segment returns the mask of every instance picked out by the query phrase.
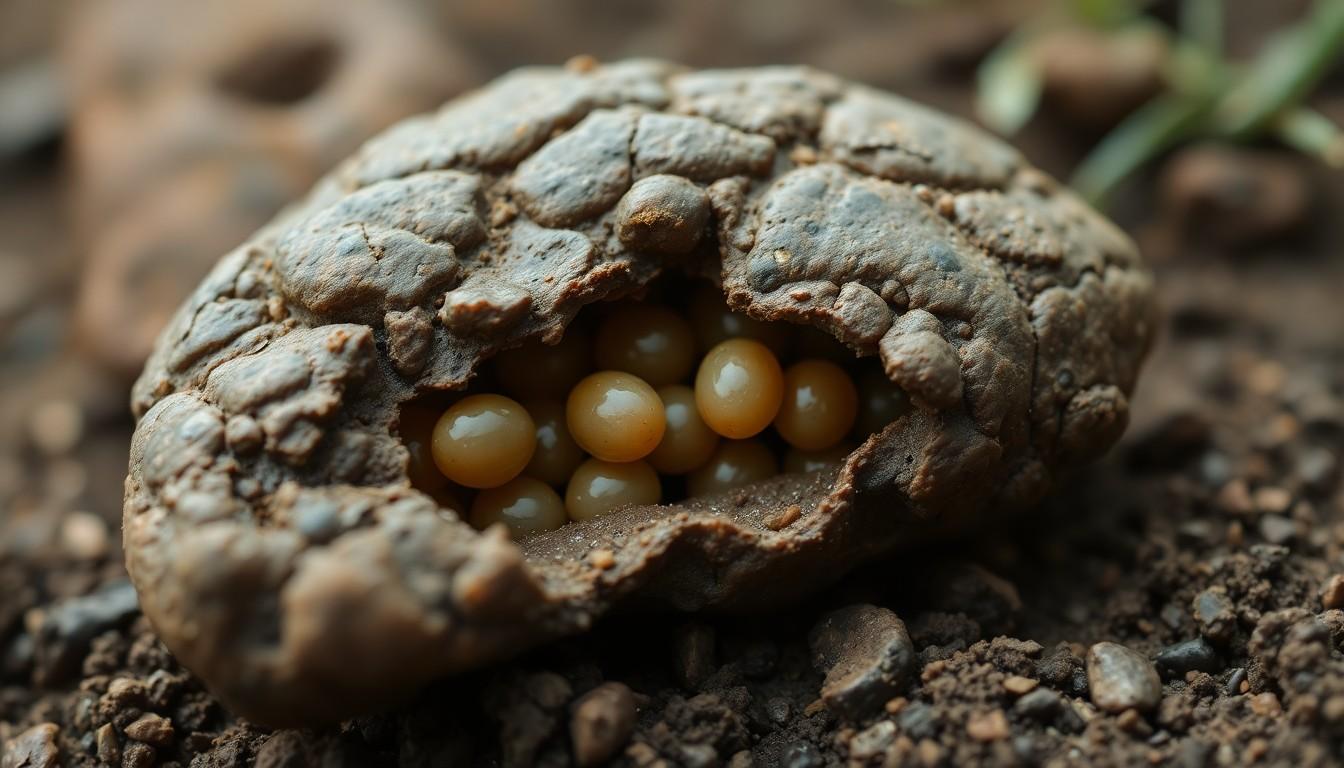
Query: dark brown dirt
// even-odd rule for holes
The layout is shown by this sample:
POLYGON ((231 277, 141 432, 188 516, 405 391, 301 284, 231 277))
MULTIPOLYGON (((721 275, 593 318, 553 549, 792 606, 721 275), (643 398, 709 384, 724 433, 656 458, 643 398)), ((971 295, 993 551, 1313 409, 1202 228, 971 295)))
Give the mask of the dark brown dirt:
MULTIPOLYGON (((1344 431, 1344 355, 1299 343, 1271 318, 1246 316, 1237 304, 1175 295, 1169 309, 1173 327, 1150 383, 1147 417, 1109 461, 1082 474, 1029 521, 935 551, 869 567, 826 595, 791 612, 748 619, 617 617, 586 638, 559 644, 507 666, 433 686, 404 708, 323 731, 263 731, 229 717, 163 650, 141 619, 81 613, 79 597, 118 569, 74 557, 70 541, 4 559, 6 643, 0 725, 21 750, 44 734, 27 730, 48 721, 59 726, 54 740, 68 764, 93 764, 96 755, 195 765, 571 764, 573 704, 602 681, 620 681, 633 691, 638 720, 616 763, 638 765, 1027 764, 1330 765, 1344 745, 1344 597, 1339 586, 1344 527, 1338 456, 1344 431), (915 677, 876 710, 842 721, 818 703, 826 671, 814 665, 807 635, 830 608, 859 603, 887 606, 905 619, 917 657, 915 677), (1103 712, 1094 703, 1085 663, 1088 645, 1107 639, 1164 662, 1162 697, 1152 711, 1103 712), (161 742, 143 746, 126 735, 149 712, 166 717, 172 730, 139 728, 161 742), (1179 326, 1197 315, 1205 325, 1192 331, 1179 326), (1189 397, 1201 405, 1171 406, 1189 397)), ((1310 272, 1282 287, 1309 298, 1310 272)), ((33 528, 10 520, 5 542, 33 528)))
MULTIPOLYGON (((1249 244, 1180 240, 1152 182, 1140 182, 1125 221, 1157 268, 1166 311, 1163 338, 1136 395, 1130 433, 1105 462, 1078 475, 1023 522, 981 531, 944 547, 872 566, 797 608, 751 618, 615 616, 585 637, 550 647, 510 664, 432 686, 398 710, 319 731, 265 731, 233 718, 172 660, 137 616, 112 609, 127 591, 116 532, 129 423, 117 388, 60 350, 70 272, 58 232, 51 157, 29 164, 5 167, 0 219, 13 260, 43 268, 15 272, 39 299, 0 306, 0 506, 0 764, 241 766, 572 764, 576 745, 593 750, 595 734, 573 735, 578 722, 621 722, 620 696, 578 710, 585 692, 616 680, 632 689, 636 715, 632 735, 616 748, 618 765, 1065 765, 1337 765, 1344 745, 1344 504, 1344 353, 1339 345, 1342 225, 1325 212, 1344 205, 1340 181, 1288 160, 1316 202, 1304 225, 1249 244), (878 712, 849 723, 816 706, 827 671, 816 666, 808 637, 823 616, 838 608, 867 604, 889 608, 905 622, 917 657, 914 678, 878 712), (1085 662, 1089 646, 1105 639, 1161 660, 1162 698, 1153 710, 1104 713, 1094 706, 1085 662)), ((852 39, 833 49, 854 58, 852 39)))

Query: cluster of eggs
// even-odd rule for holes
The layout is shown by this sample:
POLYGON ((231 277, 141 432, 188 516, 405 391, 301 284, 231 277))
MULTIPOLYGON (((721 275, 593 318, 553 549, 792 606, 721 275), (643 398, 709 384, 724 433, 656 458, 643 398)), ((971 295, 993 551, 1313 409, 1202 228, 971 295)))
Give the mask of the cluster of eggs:
POLYGON ((710 496, 778 474, 781 465, 772 444, 782 442, 784 472, 811 472, 841 461, 863 438, 895 419, 906 407, 906 397, 877 370, 857 377, 844 365, 855 357, 821 332, 763 323, 729 311, 716 291, 704 289, 690 301, 689 320, 666 306, 648 303, 617 305, 600 318, 592 345, 583 330, 572 326, 557 345, 533 344, 497 355, 493 365, 494 382, 502 392, 470 393, 442 411, 403 411, 402 435, 411 452, 411 481, 460 512, 467 511, 458 496, 474 491, 466 518, 479 529, 501 521, 517 536, 557 528, 567 521, 585 520, 626 506, 657 504, 664 500, 664 479, 682 478, 687 496, 710 496), (795 347, 801 351, 785 368, 779 360, 795 347))

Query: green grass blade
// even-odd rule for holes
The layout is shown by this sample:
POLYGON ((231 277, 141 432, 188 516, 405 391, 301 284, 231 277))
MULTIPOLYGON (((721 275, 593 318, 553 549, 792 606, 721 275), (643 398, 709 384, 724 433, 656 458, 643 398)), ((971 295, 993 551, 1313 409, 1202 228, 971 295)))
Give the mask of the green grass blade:
POLYGON ((1297 24, 1281 33, 1268 43, 1252 65, 1245 78, 1230 91, 1219 107, 1216 120, 1221 133, 1236 139, 1250 138, 1269 128, 1271 123, 1288 108, 1299 103, 1308 95, 1344 52, 1344 0, 1318 0, 1311 13, 1297 24))
POLYGON ((1093 149, 1076 170, 1071 182, 1073 187, 1094 204, 1101 206, 1117 185, 1142 165, 1165 150, 1188 134, 1206 117, 1209 110, 1209 102, 1204 99, 1161 96, 1139 109, 1113 130, 1093 149))
POLYGON ((1282 116, 1275 126, 1275 133, 1284 143, 1307 155, 1318 159, 1333 168, 1344 168, 1344 130, 1323 114, 1308 108, 1298 108, 1282 116))
POLYGON ((978 69, 975 108, 978 116, 986 125, 1005 135, 1014 134, 1028 122, 1038 108, 1043 90, 1042 75, 1031 56, 1030 35, 1018 34, 1012 36, 987 56, 978 69))

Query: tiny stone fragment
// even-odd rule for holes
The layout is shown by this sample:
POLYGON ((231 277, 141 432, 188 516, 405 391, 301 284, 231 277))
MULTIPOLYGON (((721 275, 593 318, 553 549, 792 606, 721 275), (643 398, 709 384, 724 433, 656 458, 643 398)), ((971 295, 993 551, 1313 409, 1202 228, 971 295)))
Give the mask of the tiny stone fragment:
POLYGON ((1168 646, 1158 653, 1155 659, 1156 667, 1169 677, 1183 677, 1187 672, 1196 671, 1215 673, 1221 670, 1222 664, 1217 652, 1204 638, 1201 637, 1168 646))
POLYGON ((572 706, 570 733, 576 763, 581 766, 594 766, 604 763, 619 751, 627 742, 634 728, 636 715, 636 706, 632 692, 627 686, 616 682, 609 682, 601 685, 579 698, 572 706))
POLYGON ((62 522, 61 529, 62 544, 66 552, 79 559, 94 560, 102 557, 107 553, 109 545, 109 535, 108 526, 101 517, 90 512, 76 511, 68 514, 62 522))
POLYGON ((1015 703, 1013 709, 1015 713, 1042 722, 1048 721, 1054 718, 1059 712, 1063 703, 1058 693, 1046 688, 1038 688, 1023 696, 1015 703))
POLYGON ((3 743, 3 756, 0 760, 0 768, 53 768, 58 765, 59 751, 56 739, 60 729, 55 723, 43 723, 30 728, 3 743))
POLYGON ((1269 544, 1283 545, 1293 540, 1297 535, 1297 524, 1291 519, 1277 514, 1267 514, 1261 518, 1259 525, 1261 535, 1269 544))
POLYGON ((593 550, 589 554, 589 562, 596 568, 603 570, 607 570, 615 566, 616 562, 614 554, 610 549, 601 548, 593 550))
POLYGON ((882 709, 884 704, 901 691, 913 673, 915 650, 903 622, 889 609, 860 603, 825 615, 808 636, 815 668, 827 674, 821 690, 821 698, 828 708, 840 716, 855 720, 882 709))
POLYGON ((35 446, 48 456, 58 456, 68 453, 78 446, 84 431, 84 416, 77 403, 67 400, 52 400, 38 404, 30 416, 28 426, 31 439, 35 446))
POLYGON ((125 732, 128 737, 137 741, 161 747, 169 746, 172 742, 174 734, 174 728, 169 720, 157 714, 148 713, 126 726, 125 732))
POLYGON ((855 735, 849 742, 849 755, 852 760, 866 761, 882 756, 894 741, 897 734, 896 724, 889 720, 882 720, 855 735))
POLYGON ((1216 587, 1211 587, 1198 594, 1193 600, 1193 613, 1203 635, 1214 642, 1225 642, 1231 635, 1236 626, 1235 606, 1224 589, 1216 587))
POLYGON ((109 765, 115 765, 121 761, 121 746, 114 727, 110 722, 100 727, 95 733, 96 753, 99 760, 109 765))
POLYGON ((1273 692, 1266 691, 1251 697, 1249 701, 1252 711, 1263 717, 1270 718, 1275 718, 1282 714, 1282 706, 1279 700, 1273 692))
POLYGON ((775 514, 769 516, 764 519, 764 525, 769 529, 773 531, 778 531, 788 527, 798 520, 801 516, 801 508, 795 504, 786 507, 775 514))
POLYGON ((1327 610, 1344 608, 1344 574, 1334 574, 1326 580, 1320 591, 1323 607, 1327 610))
POLYGON ((1162 694, 1161 681, 1151 662, 1140 654, 1124 646, 1109 641, 1092 645, 1087 654, 1087 674, 1093 703, 1104 711, 1118 713, 1131 708, 1147 712, 1157 706, 1162 694))
POLYGON ((1008 722, 1002 710, 995 710, 985 713, 973 714, 968 721, 966 728, 968 735, 976 741, 985 742, 997 741, 1007 738, 1010 734, 1008 722))
POLYGON ((110 583, 95 593, 61 602, 47 613, 39 631, 38 651, 36 661, 36 677, 46 685, 63 682, 78 671, 79 662, 87 651, 89 644, 98 634, 127 622, 139 611, 136 592, 128 581, 110 583))

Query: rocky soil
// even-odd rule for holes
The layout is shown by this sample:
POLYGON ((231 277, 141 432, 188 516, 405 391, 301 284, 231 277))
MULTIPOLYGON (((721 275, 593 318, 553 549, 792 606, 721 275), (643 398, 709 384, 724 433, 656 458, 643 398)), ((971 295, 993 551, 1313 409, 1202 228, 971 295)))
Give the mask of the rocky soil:
MULTIPOLYGON (((894 556, 783 612, 759 616, 618 615, 588 634, 483 672, 433 685, 399 708, 326 730, 268 731, 232 717, 159 644, 138 611, 121 563, 118 528, 129 422, 122 390, 64 346, 75 263, 60 233, 61 177, 51 149, 2 168, 0 220, 0 536, 0 766, 605 765, 636 766, 1041 765, 1339 765, 1344 746, 1344 309, 1336 295, 1344 280, 1344 230, 1326 212, 1344 205, 1341 183, 1276 153, 1220 159, 1224 182, 1156 175, 1132 189, 1121 218, 1157 269, 1166 316, 1162 340, 1140 385, 1129 434, 1105 461, 1079 474, 1039 509, 937 548, 894 556), (1301 216, 1269 215, 1249 178, 1275 180, 1258 194, 1297 188, 1301 216)), ((1172 175, 1201 161, 1186 155, 1166 165, 1172 175)))
POLYGON ((1329 286, 1341 284, 1340 264, 1279 249, 1278 259, 1157 255, 1168 320, 1165 338, 1140 389, 1135 423, 1121 447, 1030 515, 971 538, 871 566, 788 613, 754 617, 622 616, 581 637, 487 672, 438 684, 396 711, 349 722, 334 730, 268 732, 232 718, 162 649, 138 613, 118 560, 115 534, 62 474, 91 463, 104 426, 60 398, 28 414, 22 466, 9 470, 11 508, 0 547, 0 633, 3 637, 0 706, 6 766, 403 764, 787 766, 997 764, 1333 764, 1344 747, 1344 499, 1339 463, 1344 440, 1344 352, 1335 339, 1344 317, 1329 286))

